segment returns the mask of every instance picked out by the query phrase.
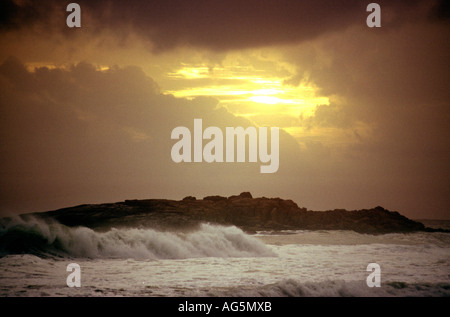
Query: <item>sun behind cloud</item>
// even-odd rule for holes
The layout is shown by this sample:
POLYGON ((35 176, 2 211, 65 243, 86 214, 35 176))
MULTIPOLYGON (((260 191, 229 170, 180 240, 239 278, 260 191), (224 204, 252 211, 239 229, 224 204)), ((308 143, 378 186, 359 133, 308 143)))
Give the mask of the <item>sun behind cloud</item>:
MULTIPOLYGON (((237 53, 230 54, 218 65, 209 66, 203 63, 197 64, 180 63, 178 68, 166 73, 166 78, 170 86, 164 92, 180 98, 192 99, 196 97, 205 96, 213 97, 219 100, 219 105, 226 108, 235 115, 247 118, 259 125, 278 126, 282 118, 289 118, 291 122, 297 122, 299 117, 309 117, 314 115, 315 110, 318 105, 329 105, 329 97, 317 95, 318 88, 310 83, 301 83, 297 85, 288 84, 289 79, 295 75, 295 67, 283 61, 277 56, 255 50, 251 52, 237 53), (171 86, 177 87, 174 89, 169 88, 171 86)), ((289 125, 282 125, 281 128, 293 128, 289 125)))

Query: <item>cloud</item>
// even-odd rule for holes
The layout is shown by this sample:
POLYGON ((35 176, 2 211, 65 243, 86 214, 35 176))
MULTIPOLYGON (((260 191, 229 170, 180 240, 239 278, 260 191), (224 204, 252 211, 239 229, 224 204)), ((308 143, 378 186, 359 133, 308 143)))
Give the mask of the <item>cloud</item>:
POLYGON ((0 103, 2 111, 0 132, 2 141, 0 145, 2 178, 0 182, 1 210, 34 210, 54 208, 85 202, 101 202, 132 198, 165 197, 181 198, 185 195, 232 194, 245 190, 264 193, 274 178, 281 182, 295 182, 296 178, 284 179, 296 164, 295 155, 298 144, 283 130, 280 135, 280 171, 275 175, 261 175, 259 169, 260 164, 252 163, 175 164, 170 157, 171 146, 175 143, 170 137, 173 128, 184 125, 193 131, 193 118, 202 118, 205 126, 216 126, 224 129, 228 126, 252 126, 247 120, 233 116, 223 108, 217 108, 217 101, 211 98, 198 98, 191 101, 161 94, 156 83, 136 67, 117 67, 106 70, 97 69, 90 64, 80 63, 67 68, 50 69, 43 67, 31 72, 17 59, 9 58, 0 65, 1 96, 0 103))
MULTIPOLYGON (((450 111, 448 107, 450 78, 445 66, 450 55, 449 47, 446 43, 450 31, 447 24, 437 23, 424 20, 410 22, 381 34, 368 30, 352 27, 338 34, 331 34, 285 50, 285 59, 297 64, 297 75, 289 80, 290 85, 309 80, 320 88, 318 93, 330 97, 330 105, 317 105, 313 116, 301 119, 301 124, 314 132, 321 129, 330 133, 323 137, 328 140, 338 133, 342 134, 341 141, 347 139, 346 146, 340 146, 341 155, 347 158, 347 164, 353 157, 355 165, 346 164, 346 168, 357 170, 361 177, 354 177, 362 182, 362 175, 366 175, 368 182, 381 182, 392 188, 398 202, 402 201, 409 210, 423 209, 448 210, 449 200, 443 189, 449 187, 449 157, 448 124, 450 117, 450 111), (423 199, 412 199, 420 195, 423 199)), ((374 194, 382 187, 380 183, 372 189, 374 194)), ((386 192, 382 197, 395 196, 386 192)))
POLYGON ((351 128, 355 123, 351 113, 347 113, 346 108, 339 105, 335 103, 331 103, 330 105, 317 105, 313 116, 307 117, 301 116, 300 124, 305 127, 309 129, 313 127, 335 127, 343 129, 351 128))
MULTIPOLYGON (((448 34, 448 9, 445 1, 377 1, 382 7, 382 29, 370 29, 365 24, 365 3, 360 1, 254 1, 79 1, 82 9, 82 29, 68 29, 65 24, 65 3, 58 1, 30 1, 3 1, 0 32, 1 60, 10 55, 19 56, 25 63, 9 58, 0 67, 1 183, 2 210, 48 209, 85 202, 102 202, 120 199, 158 197, 181 198, 185 195, 232 194, 249 189, 254 195, 281 196, 294 199, 301 205, 316 209, 343 208, 363 208, 379 205, 411 215, 448 217, 449 157, 447 134, 449 116, 448 34), (281 65, 294 75, 284 84, 296 86, 304 81, 317 88, 316 95, 329 98, 329 106, 319 101, 311 117, 294 117, 281 114, 261 113, 251 119, 257 122, 270 122, 297 128, 296 140, 283 131, 279 173, 261 176, 258 165, 172 164, 170 158, 170 131, 177 126, 191 126, 195 117, 203 118, 205 124, 219 127, 249 125, 247 120, 233 115, 230 111, 239 108, 245 116, 245 105, 234 104, 226 110, 213 98, 182 99, 161 92, 171 84, 173 90, 199 84, 185 81, 170 82, 165 76, 183 63, 213 68, 225 58, 247 56, 256 47, 261 48, 265 70, 281 65), (277 53, 264 55, 266 49, 277 53)), ((205 87, 212 83, 209 78, 202 78, 205 87)))
MULTIPOLYGON (((220 1, 205 1, 201 0, 187 1, 122 1, 78 1, 82 9, 82 28, 92 33, 98 33, 105 29, 112 30, 118 36, 125 36, 132 31, 151 43, 154 50, 162 51, 185 45, 194 46, 219 51, 293 43, 309 40, 328 33, 342 31, 355 24, 365 28, 366 8, 367 3, 356 0, 342 1, 323 0, 311 1, 280 0, 220 1)), ((4 30, 27 28, 40 29, 46 33, 61 32, 66 36, 75 36, 73 30, 68 30, 65 24, 65 4, 60 1, 20 1, 6 0, 3 5, 1 24, 4 30)), ((382 25, 387 27, 401 24, 412 19, 422 19, 432 14, 441 16, 445 14, 445 5, 434 4, 424 5, 425 1, 378 1, 386 15, 382 25), (418 16, 414 9, 423 7, 418 16)))

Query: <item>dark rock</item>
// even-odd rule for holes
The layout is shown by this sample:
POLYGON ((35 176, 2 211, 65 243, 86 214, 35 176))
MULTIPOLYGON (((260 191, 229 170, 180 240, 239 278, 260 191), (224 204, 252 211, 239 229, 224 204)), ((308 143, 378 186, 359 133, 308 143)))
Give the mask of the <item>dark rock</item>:
POLYGON ((207 196, 203 198, 203 200, 218 201, 223 201, 228 199, 225 197, 220 196, 216 195, 214 196, 207 196))
POLYGON ((426 227, 422 223, 411 220, 396 212, 392 212, 378 206, 374 209, 350 211, 340 209, 325 211, 309 211, 305 208, 300 208, 294 201, 277 198, 252 198, 251 194, 246 191, 237 196, 232 196, 228 198, 220 196, 208 196, 199 201, 194 196, 188 196, 180 201, 160 199, 134 200, 107 204, 89 205, 83 205, 42 213, 34 213, 39 217, 52 218, 68 226, 85 226, 93 228, 107 228, 123 226, 163 228, 196 226, 202 222, 215 223, 225 225, 235 225, 247 231, 270 230, 351 230, 363 233, 414 232, 415 231, 437 231, 426 227))
POLYGON ((250 192, 243 192, 239 195, 233 195, 227 198, 230 200, 234 200, 247 199, 251 199, 253 198, 250 192))
POLYGON ((251 199, 253 198, 250 192, 243 192, 238 196, 242 198, 247 198, 251 199))

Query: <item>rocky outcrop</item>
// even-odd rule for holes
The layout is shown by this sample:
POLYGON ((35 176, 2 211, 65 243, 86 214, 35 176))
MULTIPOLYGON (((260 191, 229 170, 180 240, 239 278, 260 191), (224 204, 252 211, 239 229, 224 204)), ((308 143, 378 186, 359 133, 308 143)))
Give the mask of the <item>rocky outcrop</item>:
POLYGON ((253 198, 250 193, 246 192, 238 195, 228 197, 218 196, 208 196, 201 199, 189 196, 179 201, 162 199, 134 200, 107 204, 83 205, 42 213, 34 214, 46 218, 52 218, 68 226, 85 226, 99 229, 123 226, 138 226, 158 228, 183 227, 194 226, 201 222, 207 222, 228 225, 235 225, 249 232, 265 230, 352 230, 363 233, 377 233, 427 231, 432 231, 422 224, 405 217, 396 212, 392 212, 380 207, 364 210, 350 211, 344 210, 312 211, 299 207, 294 201, 277 198, 253 198))

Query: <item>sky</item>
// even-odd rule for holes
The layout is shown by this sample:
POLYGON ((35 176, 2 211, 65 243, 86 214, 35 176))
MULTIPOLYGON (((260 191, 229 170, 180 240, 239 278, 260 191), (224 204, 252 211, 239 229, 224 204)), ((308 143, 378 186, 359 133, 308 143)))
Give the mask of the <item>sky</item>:
POLYGON ((68 1, 4 0, 0 7, 0 215, 51 210, 81 204, 115 202, 130 199, 201 197, 209 195, 231 196, 249 190, 254 197, 278 197, 295 201, 300 206, 312 210, 385 208, 415 219, 450 219, 450 164, 449 135, 450 108, 449 41, 449 1, 377 1, 381 9, 381 27, 369 28, 366 23, 368 1, 339 1, 327 0, 305 1, 222 1, 77 1, 81 9, 81 27, 69 28, 66 23, 68 1), (279 127, 279 169, 274 173, 260 173, 260 162, 175 163, 171 158, 171 149, 177 141, 170 138, 173 128, 184 126, 193 131, 195 118, 202 119, 203 127, 279 127))

